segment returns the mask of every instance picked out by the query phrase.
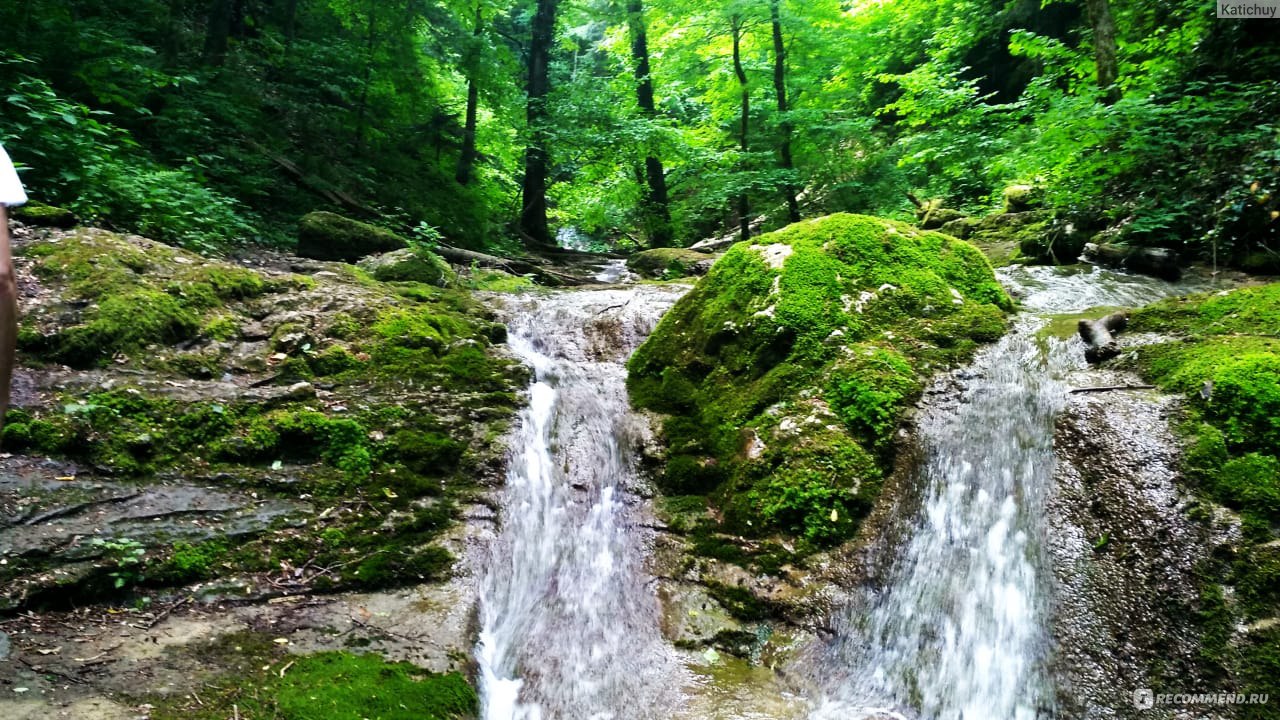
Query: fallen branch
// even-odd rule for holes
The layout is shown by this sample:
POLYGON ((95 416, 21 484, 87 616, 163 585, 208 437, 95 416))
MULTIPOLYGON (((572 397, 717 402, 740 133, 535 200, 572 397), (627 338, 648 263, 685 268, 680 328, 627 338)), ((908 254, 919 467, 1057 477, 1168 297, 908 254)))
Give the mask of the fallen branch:
POLYGON ((1085 393, 1130 390, 1135 390, 1154 389, 1155 385, 1139 384, 1132 385, 1100 386, 1078 388, 1070 390, 1069 393, 1085 393))
POLYGON ((478 265, 484 267, 500 269, 513 274, 522 275, 533 274, 546 284, 561 285, 579 285, 588 284, 588 280, 556 271, 522 259, 505 258, 441 244, 434 247, 433 251, 451 263, 459 265, 478 265))
POLYGON ((1083 319, 1078 322, 1078 332, 1087 345, 1085 353, 1086 360, 1090 363, 1098 363, 1116 356, 1120 351, 1113 335, 1127 327, 1128 315, 1122 312, 1118 312, 1093 321, 1083 319))

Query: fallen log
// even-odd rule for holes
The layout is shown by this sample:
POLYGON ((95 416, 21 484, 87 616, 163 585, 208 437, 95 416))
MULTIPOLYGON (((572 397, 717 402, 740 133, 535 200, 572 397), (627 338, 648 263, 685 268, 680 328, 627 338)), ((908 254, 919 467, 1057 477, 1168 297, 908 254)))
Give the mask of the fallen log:
POLYGON ((1102 243, 1086 243, 1083 253, 1086 259, 1101 265, 1120 268, 1133 272, 1157 277, 1171 281, 1179 279, 1182 273, 1177 252, 1164 248, 1134 248, 1102 243))
POLYGON ((592 281, 583 278, 549 269, 526 260, 500 257, 441 244, 431 249, 451 263, 461 265, 475 265, 503 270, 518 275, 533 275, 545 284, 554 285, 584 285, 592 281))
POLYGON ((1120 351, 1113 334, 1118 333, 1126 327, 1128 318, 1127 313, 1117 312, 1096 320, 1081 319, 1078 324, 1078 333, 1087 346, 1085 352, 1086 360, 1090 363, 1098 363, 1116 356, 1120 351))

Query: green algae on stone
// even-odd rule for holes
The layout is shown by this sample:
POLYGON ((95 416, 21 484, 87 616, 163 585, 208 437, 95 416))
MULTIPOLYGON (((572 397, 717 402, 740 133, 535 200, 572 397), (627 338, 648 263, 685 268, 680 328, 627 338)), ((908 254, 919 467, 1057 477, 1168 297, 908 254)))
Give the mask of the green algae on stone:
POLYGON ((965 361, 980 343, 996 339, 1004 332, 1004 312, 1013 307, 980 251, 963 241, 900 223, 857 215, 835 215, 795 224, 732 247, 668 314, 629 362, 628 388, 636 405, 665 413, 666 466, 657 483, 667 493, 706 495, 722 513, 724 530, 748 536, 790 535, 812 550, 851 536, 877 494, 881 478, 893 463, 893 433, 933 372, 965 361))

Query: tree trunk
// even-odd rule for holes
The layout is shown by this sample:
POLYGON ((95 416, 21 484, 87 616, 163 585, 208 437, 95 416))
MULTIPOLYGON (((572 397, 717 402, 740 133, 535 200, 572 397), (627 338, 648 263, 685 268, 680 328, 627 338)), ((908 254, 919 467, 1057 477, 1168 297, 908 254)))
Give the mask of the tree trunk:
POLYGON ((358 155, 363 147, 367 113, 367 104, 369 91, 372 80, 373 57, 376 38, 376 13, 378 5, 378 0, 371 0, 369 4, 368 24, 366 42, 366 57, 364 66, 362 87, 357 108, 357 123, 355 135, 355 147, 358 155))
POLYGON ((1117 84, 1118 72, 1116 29, 1108 0, 1086 0, 1087 9, 1093 31, 1093 41, 1098 85, 1104 92, 1104 101, 1110 105, 1120 98, 1120 90, 1117 84))
MULTIPOLYGON (((780 128, 782 135, 780 150, 781 167, 790 174, 794 167, 791 145, 792 126, 786 115, 789 110, 785 82, 785 50, 780 15, 780 0, 770 0, 770 9, 774 55, 773 78, 777 103, 777 109, 781 118, 780 128)), ((787 206, 789 222, 798 222, 800 218, 796 188, 789 179, 783 189, 787 206)))
POLYGON ((225 61, 227 53, 233 13, 232 0, 211 0, 207 18, 207 26, 204 50, 204 59, 207 64, 220 67, 225 61))
MULTIPOLYGON (((647 188, 643 204, 645 227, 650 247, 667 247, 673 244, 668 195, 663 164, 654 152, 649 152, 645 159, 645 175, 647 188)), ((643 115, 650 119, 656 117, 656 109, 647 42, 647 34, 643 13, 643 0, 628 0, 628 22, 631 39, 631 52, 635 70, 637 101, 643 115)))
POLYGON ((475 18, 473 34, 473 45, 467 61, 469 65, 466 69, 468 77, 467 100, 462 149, 456 173, 456 181, 463 186, 470 182, 473 167, 477 157, 476 141, 478 101, 478 85, 480 42, 483 31, 482 5, 477 1, 475 12, 475 18))
POLYGON ((169 0, 167 9, 166 36, 162 43, 162 56, 166 66, 173 66, 177 62, 181 50, 183 23, 183 0, 169 0))
POLYGON ((520 221, 520 230, 536 243, 552 244, 547 215, 547 167, 548 163, 545 98, 549 90, 549 64, 554 35, 557 0, 537 0, 537 9, 532 23, 530 48, 528 58, 528 74, 526 114, 529 139, 525 155, 525 171, 522 186, 522 209, 520 221))
MULTIPOLYGON (((741 91, 740 148, 745 164, 749 148, 749 124, 750 96, 748 82, 741 60, 741 40, 744 27, 740 16, 735 15, 731 18, 732 38, 732 52, 734 71, 739 83, 741 91)), ((749 193, 744 189, 738 199, 739 228, 741 241, 750 240, 750 208, 749 193)))
POLYGON ((283 15, 281 25, 287 44, 291 45, 296 36, 297 8, 298 10, 299 0, 286 0, 284 7, 283 15))

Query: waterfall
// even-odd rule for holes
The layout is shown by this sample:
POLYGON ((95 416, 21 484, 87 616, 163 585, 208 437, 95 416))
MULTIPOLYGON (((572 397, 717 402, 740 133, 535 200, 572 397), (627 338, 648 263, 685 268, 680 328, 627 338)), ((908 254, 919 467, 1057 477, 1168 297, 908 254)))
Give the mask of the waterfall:
MULTIPOLYGON (((818 681, 811 720, 890 718, 918 720, 1027 720, 1058 717, 1050 626, 1054 603, 1053 568, 1045 547, 1047 503, 1054 472, 1053 424, 1069 389, 1069 376, 1084 366, 1080 342, 1038 337, 1049 315, 1108 305, 1134 306, 1195 288, 1099 270, 1010 268, 1001 275, 1025 308, 1006 337, 979 352, 971 365, 936 380, 917 418, 921 456, 911 490, 903 495, 878 541, 883 562, 828 623, 835 634, 793 668, 818 681)), ((501 525, 480 573, 480 636, 476 649, 484 720, 666 720, 682 713, 680 690, 690 682, 672 648, 659 636, 659 608, 645 566, 648 541, 645 503, 639 498, 636 449, 646 438, 646 424, 628 410, 623 363, 684 289, 633 286, 526 295, 511 301, 508 310, 511 349, 535 370, 527 404, 511 437, 509 471, 501 499, 501 525)), ((718 720, 774 717, 763 707, 713 713, 718 720)))
POLYGON ((1085 365, 1081 343, 1036 337, 1046 314, 1076 312, 1100 305, 1139 305, 1188 288, 1118 273, 1042 268, 1014 268, 1001 277, 1020 297, 1028 312, 1018 318, 1011 333, 979 353, 970 367, 940 379, 930 394, 944 399, 926 403, 918 424, 923 459, 918 468, 919 504, 900 513, 887 534, 889 565, 881 581, 865 589, 834 618, 838 634, 813 670, 825 692, 812 719, 921 718, 932 720, 1027 720, 1056 717, 1048 620, 1053 592, 1044 546, 1046 493, 1054 472, 1053 422, 1066 397, 1065 375, 1085 365))
POLYGON ((635 449, 643 438, 644 424, 630 412, 625 389, 625 360, 684 289, 636 286, 526 296, 513 302, 509 315, 510 348, 533 368, 535 377, 511 443, 509 469, 502 499, 501 528, 490 549, 480 585, 480 635, 477 649, 484 720, 622 720, 669 717, 678 665, 659 635, 657 600, 644 569, 646 537, 638 527, 643 511, 634 493, 637 482, 635 449))

